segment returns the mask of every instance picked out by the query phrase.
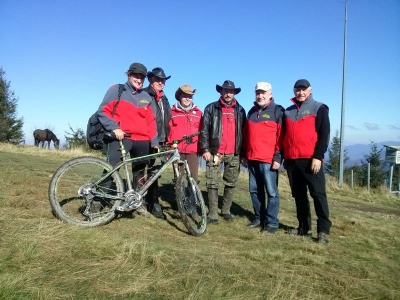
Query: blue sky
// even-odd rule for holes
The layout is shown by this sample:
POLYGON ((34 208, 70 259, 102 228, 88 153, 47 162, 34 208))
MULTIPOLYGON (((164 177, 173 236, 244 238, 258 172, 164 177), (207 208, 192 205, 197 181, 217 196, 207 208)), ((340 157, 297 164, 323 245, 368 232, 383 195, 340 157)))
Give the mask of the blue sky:
MULTIPOLYGON (((73 129, 86 128, 87 120, 99 105, 106 91, 112 84, 126 82, 125 72, 132 62, 141 62, 150 70, 155 67, 162 67, 171 78, 166 83, 165 92, 171 104, 175 104, 174 93, 178 87, 187 83, 198 90, 193 101, 203 110, 207 104, 219 98, 214 86, 229 78, 243 91, 236 98, 247 111, 253 106, 255 83, 266 80, 272 84, 274 100, 285 107, 289 106, 294 82, 301 77, 311 81, 314 98, 330 107, 331 135, 340 130, 344 28, 344 0, 256 0, 240 1, 204 0, 200 1, 156 0, 150 1, 34 0, 0 0, 0 64, 6 72, 6 77, 18 97, 18 116, 24 118, 24 131, 28 145, 33 143, 32 133, 35 129, 52 128, 61 141, 71 125, 73 129)), ((400 114, 397 94, 400 88, 400 0, 348 0, 348 9, 345 124, 345 144, 391 141, 400 141, 400 114)))

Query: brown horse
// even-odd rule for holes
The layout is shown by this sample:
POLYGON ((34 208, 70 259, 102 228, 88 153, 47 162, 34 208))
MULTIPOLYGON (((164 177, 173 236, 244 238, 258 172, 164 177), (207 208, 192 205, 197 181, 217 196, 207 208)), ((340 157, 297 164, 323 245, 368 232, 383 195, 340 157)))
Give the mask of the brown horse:
POLYGON ((43 130, 39 129, 36 129, 33 133, 35 146, 39 146, 38 147, 40 146, 40 143, 44 149, 45 145, 45 142, 47 142, 48 149, 50 149, 50 141, 53 141, 54 143, 54 147, 57 149, 59 149, 59 140, 56 136, 51 130, 47 129, 43 130))

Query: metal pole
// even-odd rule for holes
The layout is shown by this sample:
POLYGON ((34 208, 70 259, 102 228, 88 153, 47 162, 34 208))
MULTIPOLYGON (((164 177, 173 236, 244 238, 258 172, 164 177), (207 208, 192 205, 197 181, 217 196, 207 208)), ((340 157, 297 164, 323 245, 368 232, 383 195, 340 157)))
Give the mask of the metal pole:
POLYGON ((339 171, 339 187, 343 187, 344 159, 344 138, 345 116, 345 78, 346 56, 347 34, 347 0, 345 2, 345 12, 344 35, 344 44, 343 63, 343 67, 342 90, 342 94, 341 113, 341 117, 340 138, 340 148, 339 171))
POLYGON ((367 174, 367 190, 369 194, 370 191, 370 163, 368 163, 367 174))
POLYGON ((354 177, 353 172, 353 168, 351 171, 351 188, 353 188, 354 184, 354 178, 353 175, 354 177))
POLYGON ((392 189, 393 175, 394 168, 394 164, 392 163, 390 164, 390 168, 389 183, 389 190, 391 193, 392 189))
POLYGON ((400 193, 400 164, 398 167, 398 189, 397 189, 400 193))

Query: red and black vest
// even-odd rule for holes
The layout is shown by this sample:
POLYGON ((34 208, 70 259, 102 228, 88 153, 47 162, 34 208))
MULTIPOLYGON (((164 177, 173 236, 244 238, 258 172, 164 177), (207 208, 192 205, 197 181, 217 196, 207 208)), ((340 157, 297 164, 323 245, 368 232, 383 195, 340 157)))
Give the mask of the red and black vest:
POLYGON ((281 163, 281 159, 279 147, 279 139, 281 131, 281 121, 283 108, 275 104, 273 100, 268 106, 260 109, 255 102, 253 108, 249 111, 245 127, 243 133, 244 140, 243 145, 244 154, 247 159, 269 163, 271 164, 273 160, 281 163))
POLYGON ((299 106, 297 104, 294 97, 290 100, 295 104, 286 109, 284 121, 285 132, 283 137, 282 144, 284 159, 312 158, 318 138, 318 135, 316 129, 316 124, 317 110, 324 104, 314 100, 310 94, 310 97, 299 106))

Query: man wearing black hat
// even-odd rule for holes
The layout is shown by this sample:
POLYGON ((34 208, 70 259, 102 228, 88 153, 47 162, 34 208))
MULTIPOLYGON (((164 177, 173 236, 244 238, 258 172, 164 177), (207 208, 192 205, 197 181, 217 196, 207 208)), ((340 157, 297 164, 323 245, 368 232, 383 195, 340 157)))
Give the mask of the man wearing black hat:
POLYGON ((232 222, 233 220, 230 210, 232 203, 234 189, 237 183, 239 172, 240 156, 242 145, 242 130, 246 120, 245 110, 237 101, 234 96, 240 92, 242 88, 236 88, 234 83, 229 80, 225 80, 222 86, 216 84, 216 89, 220 96, 219 100, 206 106, 204 112, 203 121, 200 138, 200 147, 203 159, 207 162, 206 171, 206 183, 208 191, 209 211, 207 221, 208 224, 218 224, 218 191, 221 174, 222 163, 224 163, 223 181, 225 186, 224 188, 223 203, 221 212, 225 221, 232 222))
MULTIPOLYGON (((126 151, 129 151, 131 157, 137 157, 149 154, 151 148, 158 148, 158 142, 155 118, 155 112, 151 106, 152 99, 149 94, 142 89, 144 81, 146 77, 147 70, 145 66, 139 63, 132 63, 126 73, 129 80, 124 84, 120 98, 119 102, 118 95, 120 91, 118 84, 111 86, 105 95, 103 100, 99 107, 97 114, 100 121, 107 131, 112 131, 118 140, 122 140, 126 151), (124 137, 124 134, 130 134, 130 137, 124 137)), ((121 158, 120 147, 119 141, 113 140, 111 141, 105 140, 105 152, 107 156, 107 161, 113 166, 120 162, 121 158)), ((141 163, 137 165, 132 164, 133 182, 133 188, 137 188, 139 179, 143 177, 146 166, 146 164, 141 163)), ((150 215, 143 206, 137 209, 138 213, 147 217, 150 215)))
MULTIPOLYGON (((157 67, 152 70, 153 71, 146 73, 150 83, 148 87, 143 90, 149 94, 153 100, 153 109, 156 113, 156 119, 159 144, 161 145, 165 144, 167 138, 170 130, 169 126, 169 122, 171 118, 171 108, 168 99, 164 93, 163 90, 165 83, 171 76, 166 76, 164 71, 161 67, 157 67)), ((158 196, 158 179, 150 187, 146 199, 148 205, 148 209, 156 218, 165 219, 165 216, 159 203, 158 196)))
POLYGON ((282 143, 284 161, 284 165, 287 171, 293 195, 295 199, 297 212, 298 228, 293 230, 289 230, 288 233, 306 236, 311 236, 311 222, 310 205, 307 193, 307 186, 314 201, 314 205, 317 217, 317 224, 318 242, 323 243, 328 243, 331 224, 329 217, 329 211, 326 194, 325 181, 322 164, 323 159, 329 143, 330 127, 328 108, 325 104, 315 101, 312 96, 312 89, 307 79, 299 79, 295 84, 293 89, 295 97, 291 99, 293 105, 287 108, 284 114, 284 118, 283 125, 284 131, 282 143))

